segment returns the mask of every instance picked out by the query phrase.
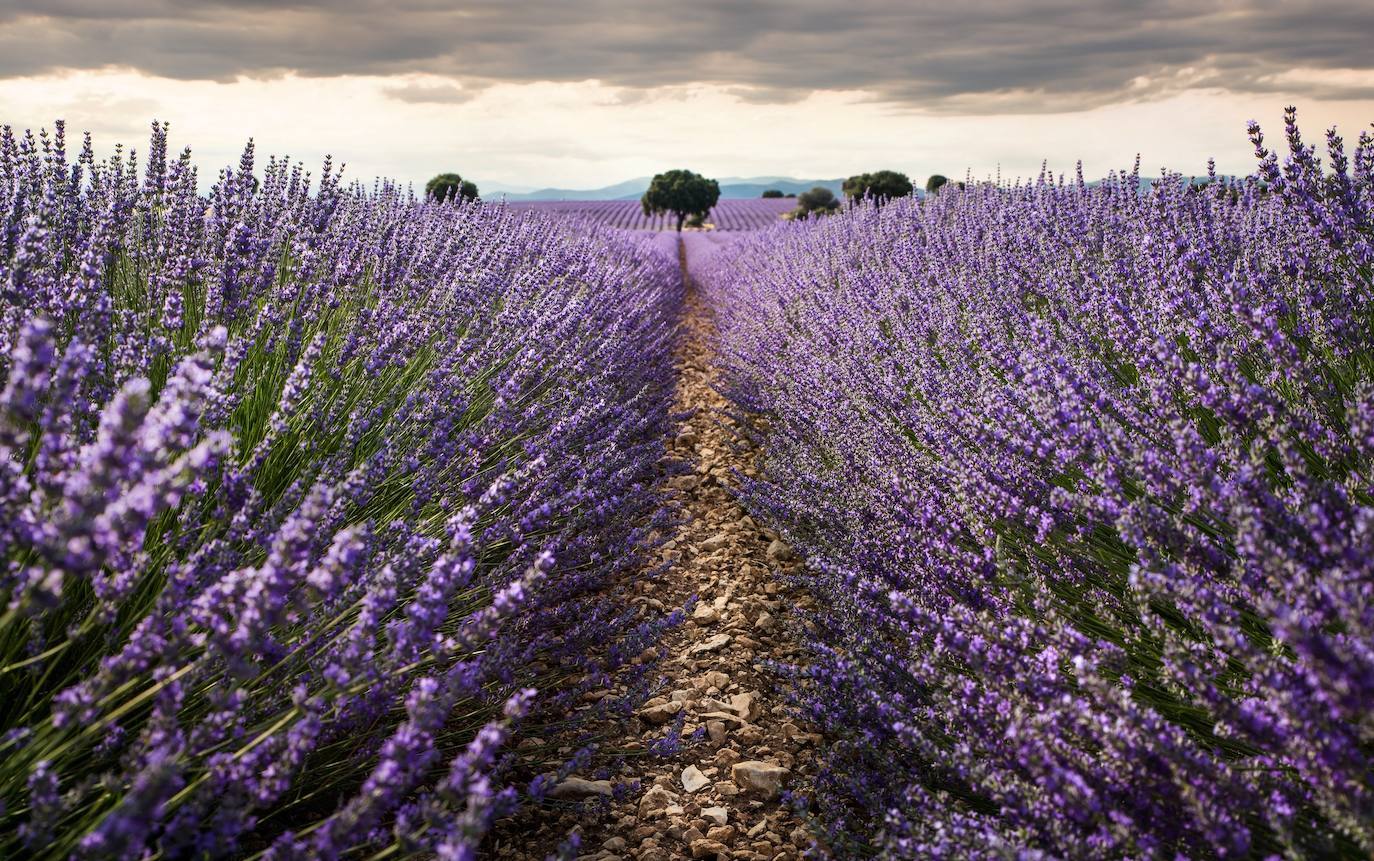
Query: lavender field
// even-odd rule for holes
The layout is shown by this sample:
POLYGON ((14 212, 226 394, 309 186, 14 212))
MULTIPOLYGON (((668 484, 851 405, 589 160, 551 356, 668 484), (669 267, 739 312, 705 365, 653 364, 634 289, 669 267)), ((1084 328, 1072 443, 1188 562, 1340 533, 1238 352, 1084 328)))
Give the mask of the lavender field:
MULTIPOLYGON (((583 222, 611 228, 660 231, 673 229, 673 217, 664 214, 646 215, 638 200, 596 201, 561 200, 555 201, 511 202, 504 205, 515 211, 532 211, 545 214, 574 218, 583 222)), ((748 231, 768 227, 777 223, 783 215, 796 207, 796 201, 783 198, 771 199, 730 199, 718 201, 704 221, 717 231, 748 231)))
POLYGON ((644 241, 584 225, 574 232, 497 207, 422 204, 393 187, 348 186, 327 163, 314 177, 289 161, 258 162, 251 147, 201 195, 188 154, 173 154, 157 126, 145 159, 95 160, 88 142, 69 156, 61 125, 50 135, 0 133, 4 384, 0 394, 0 546, 6 558, 0 638, 0 858, 242 857, 339 859, 362 851, 466 857, 518 799, 500 749, 514 721, 564 722, 584 689, 621 672, 671 617, 649 622, 596 595, 607 583, 640 565, 648 531, 669 518, 653 482, 667 427, 671 346, 681 287, 676 261, 644 241))
POLYGON ((337 169, 244 153, 211 180, 154 123, 150 144, 102 158, 63 128, 0 137, 0 859, 680 858, 1357 858, 1374 856, 1374 138, 1304 143, 1291 110, 1277 148, 1253 125, 1254 173, 1193 183, 1169 174, 1143 191, 1138 172, 947 187, 923 196, 857 198, 807 222, 780 221, 794 199, 720 200, 702 231, 674 232, 634 202, 420 200, 396 183, 350 183, 337 169))
POLYGON ((1284 153, 1271 152, 1255 126, 1256 174, 1195 189, 1170 176, 1142 196, 1134 173, 1094 186, 1052 178, 869 206, 812 227, 756 234, 707 259, 697 277, 717 312, 729 395, 764 437, 765 469, 740 488, 753 515, 775 525, 808 562, 800 577, 824 609, 812 618, 812 664, 796 670, 796 703, 829 740, 816 790, 825 843, 835 855, 916 858, 1358 858, 1374 853, 1374 274, 1374 141, 1364 132, 1352 152, 1332 133, 1324 158, 1302 141, 1290 111, 1284 153))

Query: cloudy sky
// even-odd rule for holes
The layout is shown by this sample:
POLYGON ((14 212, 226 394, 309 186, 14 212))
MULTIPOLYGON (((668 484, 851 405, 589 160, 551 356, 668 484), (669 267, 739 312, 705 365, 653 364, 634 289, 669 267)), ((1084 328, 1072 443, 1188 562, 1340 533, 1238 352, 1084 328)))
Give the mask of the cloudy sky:
POLYGON ((1250 170, 1244 123, 1253 116, 1276 131, 1284 104, 1295 103, 1310 135, 1333 123, 1352 136, 1374 120, 1374 6, 1370 0, 1107 0, 1097 3, 1018 0, 423 0, 0 0, 0 123, 35 128, 60 117, 104 143, 143 141, 152 118, 171 121, 174 144, 191 146, 206 169, 228 162, 251 135, 263 152, 286 153, 312 163, 332 152, 356 179, 384 175, 416 181, 453 169, 488 185, 593 187, 682 165, 713 175, 831 177, 890 166, 922 179, 929 173, 1028 175, 1044 160, 1066 171, 1081 157, 1090 176, 1127 165, 1139 151, 1147 168, 1201 172, 1210 154, 1227 173, 1250 170))

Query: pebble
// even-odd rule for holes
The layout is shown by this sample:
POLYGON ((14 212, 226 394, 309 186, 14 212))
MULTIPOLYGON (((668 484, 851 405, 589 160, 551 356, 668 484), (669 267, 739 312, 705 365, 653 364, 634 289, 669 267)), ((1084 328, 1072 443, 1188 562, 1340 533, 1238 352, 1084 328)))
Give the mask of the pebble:
POLYGON ((645 792, 641 799, 638 810, 639 818, 643 819, 654 813, 661 811, 669 805, 677 801, 677 795, 662 787, 655 785, 645 792))
POLYGON ((747 692, 733 695, 730 702, 730 709, 740 715, 744 720, 752 722, 762 715, 763 708, 754 693, 747 692))
POLYGON ((788 561, 793 558, 793 551, 783 542, 779 539, 774 539, 769 545, 766 552, 769 559, 776 561, 788 561))
POLYGON ((722 672, 716 671, 712 671, 705 674, 704 679, 709 687, 713 686, 723 690, 730 685, 730 677, 722 672))
POLYGON ((736 786, 748 794, 770 799, 775 797, 780 793, 783 781, 790 772, 787 768, 771 763, 755 760, 735 763, 731 768, 731 776, 736 786))
POLYGON ((725 743, 727 736, 726 726, 721 720, 709 720, 706 725, 708 736, 714 745, 718 746, 725 743))
POLYGON ((719 842, 703 838, 692 842, 690 848, 693 859, 722 858, 730 858, 730 848, 719 842))
POLYGON ((666 723, 683 710, 683 703, 679 701, 671 701, 642 708, 639 713, 649 723, 658 725, 666 723))
POLYGON ((729 536, 723 533, 719 533, 708 538, 700 544, 701 549, 706 552, 713 552, 724 548, 729 545, 730 540, 729 536))
POLYGON ((730 643, 732 639, 730 635, 722 633, 713 636, 704 642, 700 642, 692 646, 688 651, 688 655, 704 654, 720 650, 730 643))
POLYGON ((716 825, 721 826, 728 824, 729 812, 727 808, 720 806, 713 806, 715 807, 706 808, 701 811, 702 816, 716 825))
POLYGON ((612 795, 612 785, 610 780, 588 780, 575 776, 571 776, 566 778, 554 787, 548 794, 552 797, 558 799, 580 799, 598 796, 604 796, 608 797, 612 795))
POLYGON ((714 840, 729 846, 733 842, 735 835, 735 830, 732 826, 726 825, 710 828, 706 835, 707 839, 714 840))
POLYGON ((694 793, 706 786, 710 783, 709 779, 694 765, 690 765, 682 772, 681 781, 684 788, 688 793, 694 793))

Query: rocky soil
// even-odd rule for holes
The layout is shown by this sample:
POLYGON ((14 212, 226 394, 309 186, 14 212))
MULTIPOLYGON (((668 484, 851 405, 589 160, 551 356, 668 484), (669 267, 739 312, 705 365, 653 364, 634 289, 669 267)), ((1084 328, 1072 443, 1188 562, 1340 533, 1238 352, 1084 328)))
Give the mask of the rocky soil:
POLYGON ((579 821, 582 859, 653 861, 684 858, 774 860, 801 858, 812 842, 800 818, 781 800, 782 791, 805 792, 812 776, 818 736, 796 723, 784 703, 788 683, 761 665, 769 661, 794 663, 803 657, 790 631, 800 624, 792 615, 811 601, 779 578, 796 562, 790 549, 747 515, 728 491, 735 472, 753 473, 755 453, 742 445, 723 398, 713 388, 716 374, 709 348, 711 321, 706 306, 692 290, 686 307, 685 334, 677 353, 679 376, 675 410, 692 413, 677 429, 671 451, 690 464, 693 472, 666 479, 688 517, 660 552, 671 565, 664 574, 632 583, 630 591, 647 612, 661 613, 684 605, 692 594, 699 598, 687 620, 659 644, 662 692, 642 705, 623 739, 609 739, 607 747, 642 751, 682 719, 683 744, 675 757, 635 756, 617 780, 639 780, 636 790, 612 794, 613 782, 570 776, 551 794, 563 803, 584 800, 601 805, 599 817, 547 805, 500 826, 488 853, 495 858, 540 859, 579 821))

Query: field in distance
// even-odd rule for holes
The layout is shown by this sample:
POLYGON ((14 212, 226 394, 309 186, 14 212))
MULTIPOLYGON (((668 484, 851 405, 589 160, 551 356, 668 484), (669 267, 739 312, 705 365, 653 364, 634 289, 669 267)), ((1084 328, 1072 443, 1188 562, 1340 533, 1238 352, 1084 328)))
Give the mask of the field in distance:
MULTIPOLYGON (((514 210, 523 211, 529 210, 565 216, 576 216, 598 224, 616 228, 650 230, 672 230, 675 225, 672 215, 645 215, 638 200, 587 201, 562 200, 558 201, 515 201, 504 204, 514 210)), ((705 221, 716 230, 731 231, 744 231, 761 229, 778 222, 783 214, 795 208, 797 200, 784 198, 721 199, 705 221)))

